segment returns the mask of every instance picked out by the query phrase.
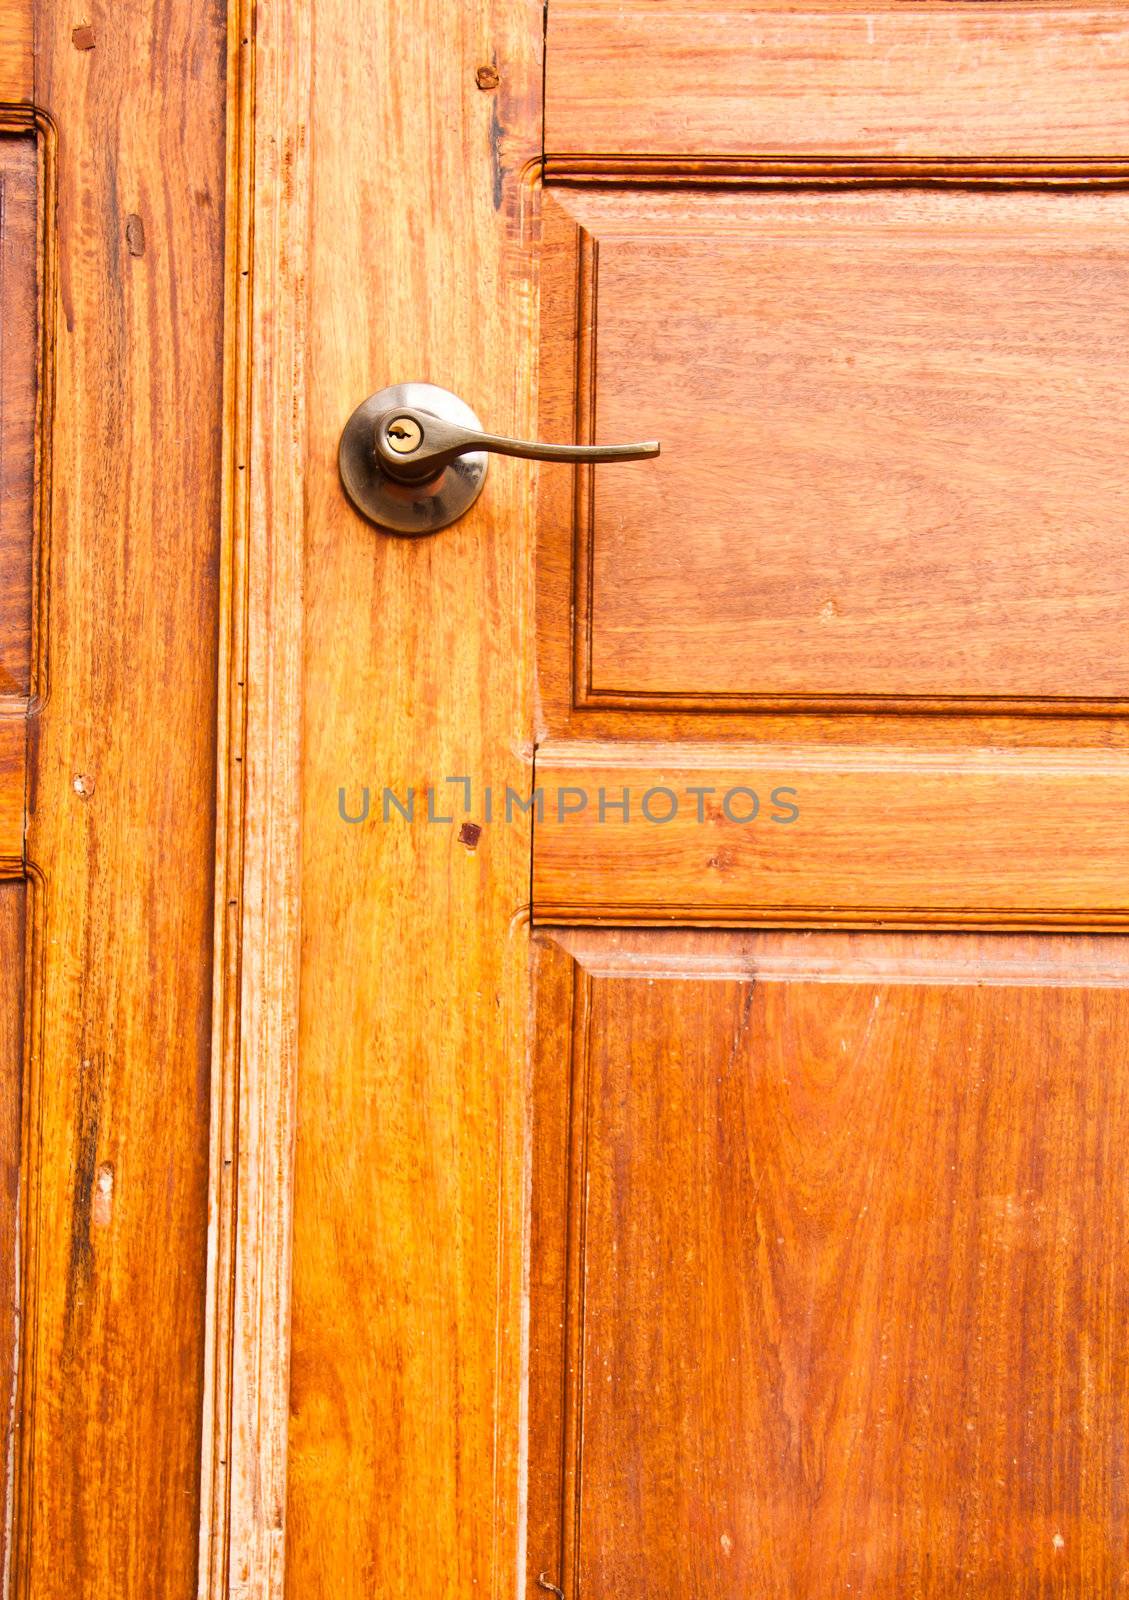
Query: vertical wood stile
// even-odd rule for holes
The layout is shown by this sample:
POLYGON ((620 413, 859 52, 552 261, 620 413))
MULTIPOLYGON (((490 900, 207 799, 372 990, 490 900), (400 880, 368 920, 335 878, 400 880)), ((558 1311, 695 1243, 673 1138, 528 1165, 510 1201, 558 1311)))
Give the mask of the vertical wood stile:
POLYGON ((305 455, 306 270, 310 8, 286 0, 232 4, 229 39, 227 321, 225 351, 225 504, 217 788, 216 939, 209 1268, 199 1592, 201 1596, 281 1596, 284 1564, 293 1111, 299 981, 299 807, 303 617, 303 475, 305 455))

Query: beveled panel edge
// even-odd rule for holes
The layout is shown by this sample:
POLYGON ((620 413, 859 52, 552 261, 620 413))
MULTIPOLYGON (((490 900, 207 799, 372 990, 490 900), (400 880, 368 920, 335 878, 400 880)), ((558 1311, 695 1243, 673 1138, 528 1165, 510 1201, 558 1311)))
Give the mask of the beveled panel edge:
MULTIPOLYGON (((571 592, 571 611, 573 626, 571 692, 571 709, 577 709, 587 703, 591 688, 593 630, 595 535, 595 472, 590 464, 574 468, 571 592)), ((594 444, 598 373, 599 240, 588 228, 576 221, 576 381, 575 436, 578 442, 594 444)))
POLYGON ((682 157, 672 154, 635 154, 627 157, 546 153, 544 179, 547 186, 601 185, 619 187, 668 184, 829 187, 894 184, 1017 187, 1080 187, 1129 185, 1129 157, 957 159, 931 156, 854 158, 825 155, 806 157, 767 154, 732 157, 682 157))
POLYGON ((1044 696, 883 695, 875 694, 673 694, 627 691, 593 690, 576 695, 572 709, 621 710, 627 712, 668 712, 685 711, 721 714, 826 712, 863 715, 878 713, 897 714, 1034 716, 1124 716, 1129 714, 1129 698, 1056 698, 1044 696))
POLYGON ((762 741, 713 739, 652 741, 635 737, 612 741, 559 738, 542 742, 536 755, 540 769, 571 771, 662 768, 691 773, 706 769, 775 770, 786 764, 814 772, 914 772, 953 775, 971 773, 1053 774, 1074 777, 1129 776, 1129 748, 1107 749, 1085 747, 1005 749, 989 745, 968 749, 947 746, 908 748, 898 744, 842 746, 811 745, 794 740, 768 743, 762 741))
POLYGON ((872 907, 856 911, 816 906, 802 907, 753 903, 719 910, 707 903, 681 905, 673 911, 666 902, 593 901, 579 904, 547 899, 534 903, 533 927, 541 932, 555 927, 659 928, 664 927, 739 930, 754 928, 803 931, 817 929, 847 932, 894 930, 908 932, 977 930, 1004 933, 1028 932, 1089 934, 1120 933, 1129 927, 1129 910, 1117 908, 1068 913, 1053 908, 1026 913, 904 906, 872 907))
POLYGON ((1129 985, 1129 948, 1122 937, 982 932, 967 935, 945 931, 923 937, 920 931, 760 930, 673 928, 547 927, 537 932, 537 942, 557 945, 591 980, 688 981, 969 986, 1081 988, 1120 988, 1129 985))

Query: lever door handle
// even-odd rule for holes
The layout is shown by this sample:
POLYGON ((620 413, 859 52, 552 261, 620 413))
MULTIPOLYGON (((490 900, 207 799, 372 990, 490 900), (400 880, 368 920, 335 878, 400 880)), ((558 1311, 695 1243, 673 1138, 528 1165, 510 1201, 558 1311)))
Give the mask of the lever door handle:
POLYGON ((477 451, 546 462, 609 463, 655 457, 661 452, 659 442, 601 446, 559 445, 513 439, 450 422, 423 409, 393 408, 377 420, 374 432, 376 446, 386 473, 402 482, 417 482, 433 476, 462 454, 477 451))
POLYGON ((658 441, 621 445, 558 445, 520 440, 484 432, 472 411, 452 393, 432 385, 413 383, 391 386, 368 398, 351 416, 340 439, 339 460, 342 481, 352 503, 367 519, 392 532, 419 534, 436 531, 460 517, 478 497, 485 480, 489 453, 548 462, 611 463, 651 458, 661 453, 658 441))

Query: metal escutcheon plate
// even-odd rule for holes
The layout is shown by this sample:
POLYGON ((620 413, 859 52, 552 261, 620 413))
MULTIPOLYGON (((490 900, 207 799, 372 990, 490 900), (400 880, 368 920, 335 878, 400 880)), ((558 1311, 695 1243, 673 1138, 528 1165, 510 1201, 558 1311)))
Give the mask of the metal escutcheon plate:
POLYGON ((413 484, 399 483, 387 476, 378 459, 373 439, 377 418, 400 407, 425 411, 452 423, 481 431, 481 424, 472 410, 453 393, 432 384, 410 382, 390 386, 369 397, 353 412, 340 438, 339 469, 343 485, 352 504, 363 516, 383 530, 404 535, 425 535, 442 529, 464 514, 480 494, 486 477, 488 458, 486 452, 472 452, 459 457, 431 480, 413 484))

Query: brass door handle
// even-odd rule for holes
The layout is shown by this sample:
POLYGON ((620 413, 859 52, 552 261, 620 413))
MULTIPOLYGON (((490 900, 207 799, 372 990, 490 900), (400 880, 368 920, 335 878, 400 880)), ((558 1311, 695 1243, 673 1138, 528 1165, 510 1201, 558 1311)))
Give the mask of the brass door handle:
POLYGON ((433 476, 458 457, 474 450, 547 462, 604 463, 648 458, 660 454, 659 442, 606 446, 557 445, 512 439, 451 422, 425 410, 394 407, 377 420, 374 430, 375 444, 386 473, 402 482, 416 482, 433 476))
POLYGON ((515 439, 485 432, 472 411, 455 395, 433 385, 410 383, 392 386, 373 395, 354 411, 341 436, 338 465, 346 492, 357 510, 380 528, 400 533, 421 534, 436 531, 460 517, 479 495, 484 484, 489 453, 556 463, 611 463, 655 457, 661 452, 659 442, 606 446, 556 445, 515 439))

